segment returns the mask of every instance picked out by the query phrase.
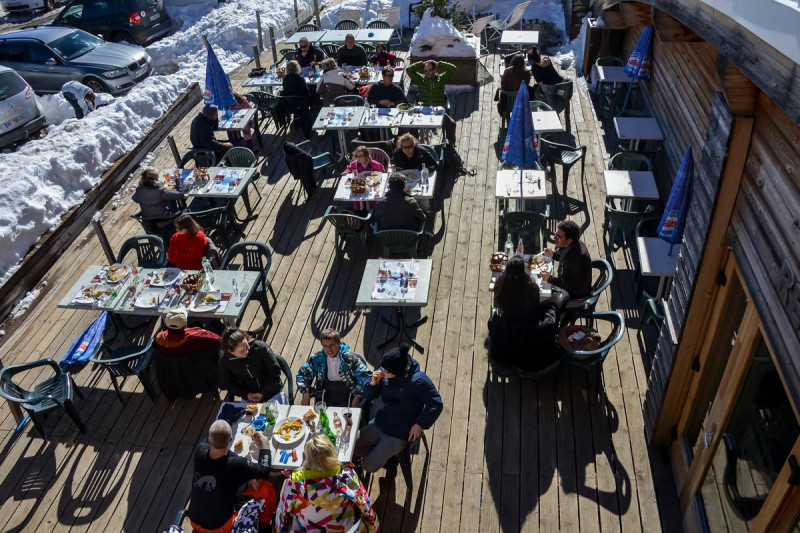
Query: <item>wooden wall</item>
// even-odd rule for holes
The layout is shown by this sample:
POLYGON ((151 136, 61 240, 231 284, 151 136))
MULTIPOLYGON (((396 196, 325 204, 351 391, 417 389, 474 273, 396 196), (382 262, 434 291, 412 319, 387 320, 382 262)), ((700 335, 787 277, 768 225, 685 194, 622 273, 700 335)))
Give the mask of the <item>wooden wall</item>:
POLYGON ((732 244, 736 258, 756 307, 796 409, 800 406, 800 128, 775 103, 762 94, 759 98, 752 141, 728 236, 732 244))

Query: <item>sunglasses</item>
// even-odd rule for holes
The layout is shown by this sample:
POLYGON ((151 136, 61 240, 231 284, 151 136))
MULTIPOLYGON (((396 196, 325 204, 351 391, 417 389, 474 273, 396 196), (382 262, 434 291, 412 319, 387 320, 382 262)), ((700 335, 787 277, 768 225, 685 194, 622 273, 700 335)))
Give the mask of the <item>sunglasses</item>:
POLYGON ((414 145, 401 145, 401 148, 404 149, 413 149, 414 147, 414 145))
POLYGON ((307 44, 300 44, 299 48, 307 48, 310 46, 307 44))

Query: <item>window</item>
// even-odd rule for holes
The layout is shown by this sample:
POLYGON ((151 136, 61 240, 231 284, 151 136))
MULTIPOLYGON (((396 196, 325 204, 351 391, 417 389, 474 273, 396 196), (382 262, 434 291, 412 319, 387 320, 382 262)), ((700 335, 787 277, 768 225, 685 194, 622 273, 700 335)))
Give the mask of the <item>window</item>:
POLYGON ((77 4, 70 7, 63 12, 60 17, 60 21, 69 24, 76 23, 80 21, 82 17, 84 6, 83 4, 77 4))
POLYGON ((15 41, 5 40, 0 45, 0 60, 11 62, 22 62, 26 61, 27 47, 26 43, 19 41, 15 41))
POLYGON ((29 43, 28 56, 30 62, 40 64, 45 64, 49 60, 55 60, 55 57, 52 51, 48 49, 45 45, 37 43, 29 43))
POLYGON ((63 58, 68 61, 87 53, 102 44, 102 41, 96 37, 83 31, 77 30, 65 36, 50 42, 49 46, 59 54, 63 58))
POLYGON ((13 72, 0 73, 0 102, 18 94, 26 90, 27 86, 26 84, 19 75, 13 72))

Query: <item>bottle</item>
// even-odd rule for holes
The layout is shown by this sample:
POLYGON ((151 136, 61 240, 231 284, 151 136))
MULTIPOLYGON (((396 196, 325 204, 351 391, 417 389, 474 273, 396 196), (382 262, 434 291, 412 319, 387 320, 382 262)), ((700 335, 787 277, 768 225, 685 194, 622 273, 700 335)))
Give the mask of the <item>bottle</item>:
POLYGON ((514 245, 512 239, 511 234, 507 234, 507 239, 504 245, 504 251, 505 255, 509 258, 513 255, 514 255, 514 245))
POLYGON ((421 180, 422 184, 427 185, 429 181, 429 172, 426 166, 423 163, 423 167, 421 173, 421 180))
POLYGON ((516 254, 522 256, 524 253, 524 246, 523 241, 521 236, 518 241, 517 249, 516 254))
POLYGON ((215 277, 210 262, 207 257, 203 257, 202 262, 202 268, 207 280, 209 281, 209 285, 215 281, 215 277))

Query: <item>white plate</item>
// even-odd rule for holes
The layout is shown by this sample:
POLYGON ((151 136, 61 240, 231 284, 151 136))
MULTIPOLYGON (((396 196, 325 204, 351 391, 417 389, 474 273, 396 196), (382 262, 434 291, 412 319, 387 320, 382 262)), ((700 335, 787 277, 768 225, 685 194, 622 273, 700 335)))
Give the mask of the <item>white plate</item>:
POLYGON ((308 430, 307 426, 299 417, 289 417, 276 421, 276 423, 272 437, 275 442, 280 445, 293 445, 303 440, 308 430), (278 430, 283 423, 289 421, 297 421, 297 420, 301 421, 301 429, 297 434, 288 440, 284 440, 278 433, 278 430))
POLYGON ((89 284, 91 285, 84 286, 75 296, 72 300, 72 303, 79 304, 92 304, 96 301, 104 294, 105 288, 102 284, 89 284), (84 293, 90 289, 96 289, 101 291, 100 295, 96 297, 88 296, 84 293))
POLYGON ((165 268, 155 272, 151 282, 151 287, 166 287, 174 284, 182 272, 181 269, 173 268, 165 268))
POLYGON ((157 308, 164 298, 166 294, 166 290, 162 288, 148 288, 143 291, 135 301, 134 306, 138 308, 157 308))
MULTIPOLYGON (((536 257, 541 258, 545 260, 544 264, 543 264, 530 268, 530 272, 533 274, 540 274, 544 272, 552 273, 553 267, 553 259, 541 254, 536 254, 531 257, 536 257)), ((526 260, 525 265, 527 269, 531 263, 526 260)))
POLYGON ((123 274, 116 280, 112 280, 108 278, 109 271, 104 269, 103 274, 103 279, 108 283, 112 284, 116 284, 122 282, 130 271, 129 266, 116 264, 110 266, 114 267, 118 267, 124 270, 123 274))
POLYGON ((211 292, 202 291, 197 294, 189 307, 189 311, 200 313, 204 313, 212 311, 218 308, 221 303, 221 291, 209 291, 211 292), (215 300, 213 303, 204 303, 202 299, 205 295, 210 295, 214 296, 215 300))

